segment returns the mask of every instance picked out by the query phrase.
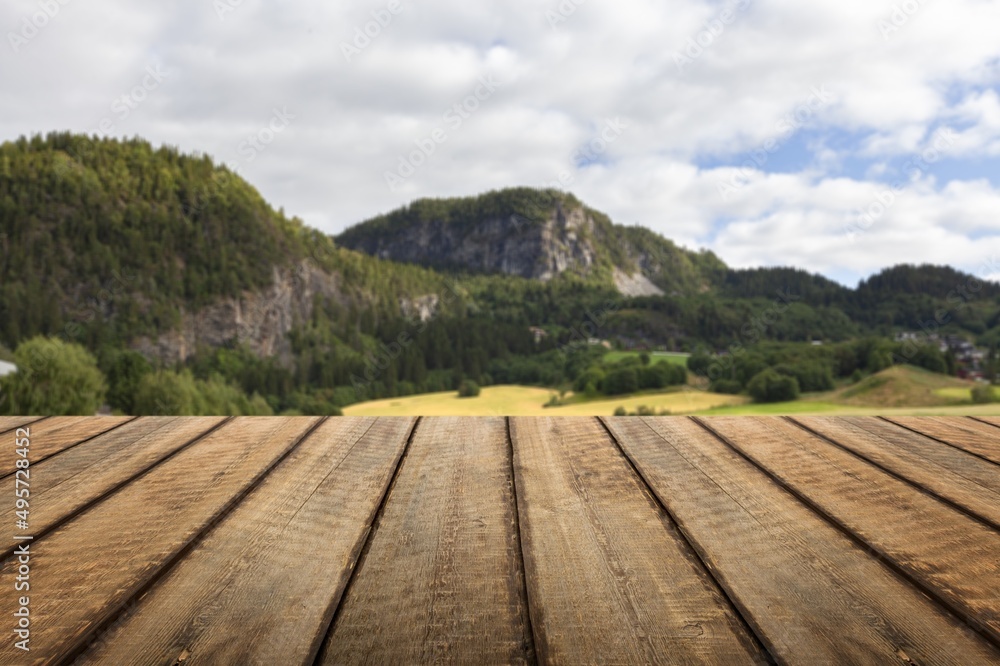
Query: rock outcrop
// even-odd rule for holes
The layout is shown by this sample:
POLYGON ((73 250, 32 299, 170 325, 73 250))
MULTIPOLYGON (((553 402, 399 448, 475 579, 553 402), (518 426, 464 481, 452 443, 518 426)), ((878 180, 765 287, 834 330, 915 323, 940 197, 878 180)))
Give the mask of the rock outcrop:
POLYGON ((274 269, 274 280, 268 288, 254 292, 244 292, 240 297, 225 299, 195 312, 181 312, 180 326, 155 338, 144 337, 135 341, 132 347, 146 356, 169 364, 186 360, 201 347, 217 347, 236 341, 243 344, 260 357, 277 356, 286 362, 290 360, 291 350, 287 335, 297 325, 311 318, 316 296, 344 301, 337 276, 327 273, 305 259, 294 268, 274 269))

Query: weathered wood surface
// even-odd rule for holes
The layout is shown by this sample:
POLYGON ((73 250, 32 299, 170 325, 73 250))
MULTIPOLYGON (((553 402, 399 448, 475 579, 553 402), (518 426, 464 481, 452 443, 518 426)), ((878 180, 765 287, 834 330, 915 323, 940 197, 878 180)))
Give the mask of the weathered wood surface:
POLYGON ((868 417, 846 418, 816 417, 799 417, 792 420, 891 473, 938 497, 957 505, 969 513, 984 520, 996 529, 1000 529, 1000 467, 968 453, 876 418, 868 417))
MULTIPOLYGON (((55 531, 33 544, 31 596, 35 646, 28 661, 7 641, 0 643, 0 663, 44 663, 70 656, 89 644, 92 634, 130 609, 126 604, 219 517, 302 437, 315 420, 244 418, 235 420, 55 531)), ((12 556, 0 569, 0 580, 12 580, 18 563, 12 556)), ((0 616, 13 617, 14 597, 6 594, 0 598, 0 616)))
MULTIPOLYGON (((30 449, 29 458, 32 464, 36 464, 66 449, 131 421, 133 417, 50 417, 30 425, 30 449)), ((16 455, 13 446, 2 446, 0 450, 0 478, 14 473, 16 461, 16 455)))
POLYGON ((808 508, 744 458, 689 419, 607 419, 617 440, 669 511, 775 657, 787 663, 874 664, 893 663, 903 655, 918 663, 961 664, 998 662, 1000 654, 975 633, 808 508))
POLYGON ((533 659, 516 522, 511 460, 505 419, 424 418, 417 429, 367 549, 330 632, 322 664, 385 663, 414 664, 423 663, 490 664, 531 663, 533 659))
POLYGON ((86 656, 82 663, 133 664, 161 663, 246 664, 312 663, 412 428, 413 419, 329 419, 292 452, 290 456, 140 602, 131 615, 86 656))
POLYGON ((31 424, 40 421, 40 417, 8 416, 0 416, 0 435, 22 426, 31 424))
POLYGON ((1000 419, 972 418, 547 418, 432 418, 42 418, 0 417, 0 523, 10 531, 0 551, 0 617, 8 617, 0 663, 190 664, 443 663, 577 663, 1000 664, 1000 450, 1000 419), (31 652, 16 650, 12 636, 18 566, 12 535, 36 537, 30 544, 31 652), (16 426, 31 422, 30 528, 16 529, 15 493, 25 487, 14 474, 16 426))
POLYGON ((931 437, 974 454, 1000 465, 1000 427, 969 418, 959 417, 891 417, 886 420, 931 437))
POLYGON ((511 420, 519 509, 535 646, 541 660, 553 663, 763 663, 764 656, 744 624, 661 507, 657 504, 597 419, 516 418, 511 420))
MULTIPOLYGON (((127 423, 57 455, 31 466, 31 498, 30 533, 38 538, 61 522, 158 463, 168 456, 204 434, 224 420, 218 417, 152 417, 127 423)), ((15 476, 0 480, 0 497, 15 497, 15 476)), ((14 524, 15 508, 12 503, 0 516, 0 525, 14 524)), ((16 546, 12 543, 0 552, 0 559, 8 557, 16 546)))
POLYGON ((989 636, 997 644, 1000 639, 1000 533, 834 445, 776 416, 747 419, 723 417, 702 420, 715 432, 824 515, 860 540, 955 612, 961 619, 989 636))

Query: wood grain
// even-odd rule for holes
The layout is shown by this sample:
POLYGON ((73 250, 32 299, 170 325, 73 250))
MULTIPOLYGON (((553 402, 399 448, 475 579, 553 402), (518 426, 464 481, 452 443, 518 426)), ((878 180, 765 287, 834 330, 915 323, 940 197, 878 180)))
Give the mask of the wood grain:
POLYGON ((146 595, 130 617, 89 652, 82 663, 127 665, 154 663, 215 664, 311 664, 398 462, 413 424, 413 419, 346 418, 329 420, 316 430, 253 491, 228 518, 146 595))
POLYGON ((1000 530, 1000 467, 968 453, 873 417, 801 417, 792 420, 832 440, 841 446, 930 492, 954 503, 970 513, 981 518, 995 528, 1000 530))
POLYGON ((620 444, 739 607, 778 661, 786 663, 867 664, 902 663, 900 653, 919 664, 1000 664, 1000 654, 991 645, 791 495, 760 470, 691 420, 668 417, 643 419, 625 418, 605 419, 620 444))
POLYGON ((1000 533, 848 453, 776 416, 750 419, 721 417, 699 419, 830 519, 869 546, 978 630, 989 636, 994 645, 1000 644, 1000 549, 1000 533))
MULTIPOLYGON (((108 417, 49 417, 31 426, 30 441, 30 459, 32 466, 76 444, 129 422, 134 417, 108 417)), ((15 472, 16 455, 12 447, 4 446, 0 448, 0 479, 15 472)))
POLYGON ((967 417, 892 417, 887 420, 915 431, 923 433, 951 445, 982 457, 1000 465, 1000 428, 967 417))
MULTIPOLYGON (((221 422, 222 417, 144 417, 97 436, 85 443, 31 466, 30 471, 31 494, 30 533, 37 538, 66 518, 179 449, 221 422)), ((0 481, 0 497, 14 497, 15 477, 10 476, 0 481)), ((0 508, 0 525, 13 525, 15 518, 13 504, 0 508)), ((0 550, 0 560, 12 554, 15 547, 13 543, 0 550)))
POLYGON ((539 660, 548 663, 692 663, 725 664, 764 662, 766 656, 676 528, 596 419, 546 418, 512 418, 516 480, 532 622, 539 660))
POLYGON ((42 417, 14 416, 0 416, 0 434, 5 434, 15 429, 24 425, 28 425, 40 421, 42 417))
MULTIPOLYGON (((33 631, 30 661, 8 641, 0 642, 0 663, 48 663, 76 653, 102 625, 131 610, 125 605, 218 519, 318 421, 312 418, 237 418, 115 494, 111 500, 100 503, 32 545, 31 588, 33 631)), ((0 615, 10 618, 14 610, 14 595, 5 588, 0 595, 0 615)), ((0 579, 11 581, 18 562, 11 557, 0 567, 0 579)))
POLYGON ((515 517, 511 462, 504 418, 424 418, 418 426, 374 532, 329 635, 321 663, 417 664, 422 663, 490 664, 530 663, 532 658, 515 517))

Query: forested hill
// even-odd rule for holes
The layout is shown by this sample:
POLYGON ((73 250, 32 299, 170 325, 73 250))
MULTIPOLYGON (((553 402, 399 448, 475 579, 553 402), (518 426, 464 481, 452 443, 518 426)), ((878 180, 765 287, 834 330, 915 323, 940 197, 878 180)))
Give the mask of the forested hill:
POLYGON ((418 200, 401 209, 354 226, 336 238, 339 244, 382 258, 442 269, 502 274, 545 280, 568 274, 598 284, 614 286, 625 295, 690 294, 710 288, 725 271, 725 266, 712 252, 687 250, 645 228, 616 226, 605 214, 583 205, 574 195, 553 190, 512 188, 467 198, 418 200))
POLYGON ((462 376, 525 383, 542 382, 551 369, 520 361, 584 338, 597 321, 598 335, 627 345, 722 349, 746 340, 746 331, 785 294, 782 315, 754 332, 755 338, 785 341, 832 340, 924 330, 959 333, 984 345, 1000 343, 1000 286, 943 267, 903 266, 887 269, 853 289, 794 268, 730 269, 711 252, 686 250, 646 228, 619 226, 566 192, 515 188, 462 199, 423 200, 356 226, 333 239, 272 208, 249 183, 203 155, 187 155, 138 140, 118 141, 63 133, 0 144, 0 352, 40 333, 79 343, 94 351, 134 348, 156 365, 199 367, 205 377, 216 371, 266 395, 284 395, 289 386, 329 389, 349 384, 352 375, 371 373, 373 355, 404 337, 413 340, 369 386, 368 395, 395 395, 397 380, 416 390, 452 385, 462 376), (211 357, 220 348, 275 362, 267 369, 245 373, 211 357))
MULTIPOLYGON (((139 335, 153 336, 184 325, 183 316, 250 292, 278 299, 268 291, 280 280, 296 287, 309 280, 312 291, 336 297, 342 306, 398 312, 401 299, 441 291, 442 277, 416 267, 388 265, 335 246, 330 238, 271 208, 253 187, 208 157, 184 155, 171 148, 154 148, 144 140, 97 140, 65 133, 4 143, 0 150, 0 341, 10 346, 37 333, 77 332, 93 345, 103 342, 131 342, 139 335)), ((310 303, 297 303, 298 310, 310 310, 310 303)))

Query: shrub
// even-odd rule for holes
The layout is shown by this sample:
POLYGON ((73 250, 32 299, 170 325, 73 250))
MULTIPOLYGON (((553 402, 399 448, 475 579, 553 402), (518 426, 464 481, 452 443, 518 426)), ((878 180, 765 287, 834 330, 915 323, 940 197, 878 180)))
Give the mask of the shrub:
POLYGON ((614 416, 627 416, 628 414, 626 408, 622 406, 620 406, 616 408, 614 412, 614 416))
POLYGON ((472 398, 480 395, 481 390, 478 384, 471 380, 463 380, 460 385, 458 391, 459 398, 472 398))
POLYGON ((1000 402, 1000 401, 993 387, 988 385, 974 387, 971 392, 972 401, 976 404, 988 404, 1000 402))
POLYGON ((835 386, 831 368, 825 364, 811 361, 779 365, 774 368, 778 373, 793 377, 798 381, 800 390, 806 392, 813 392, 834 390, 835 386))
POLYGON ((712 382, 709 391, 720 394, 736 395, 742 392, 743 388, 741 384, 736 380, 724 379, 719 379, 712 382))
POLYGON ((798 381, 793 377, 781 374, 773 369, 766 369, 754 376, 748 384, 748 391, 755 401, 759 403, 767 403, 791 401, 797 399, 800 391, 798 381))
POLYGON ((708 375, 709 368, 713 362, 714 358, 703 350, 698 350, 687 358, 687 369, 696 375, 704 377, 708 375))
POLYGON ((79 345, 52 338, 37 337, 20 344, 13 357, 19 371, 0 380, 0 408, 4 413, 11 414, 48 416, 53 415, 93 415, 103 404, 106 392, 106 383, 93 355, 79 345))
POLYGON ((611 371, 605 378, 602 387, 605 394, 610 395, 622 395, 636 392, 639 388, 638 374, 634 368, 622 368, 611 371))

